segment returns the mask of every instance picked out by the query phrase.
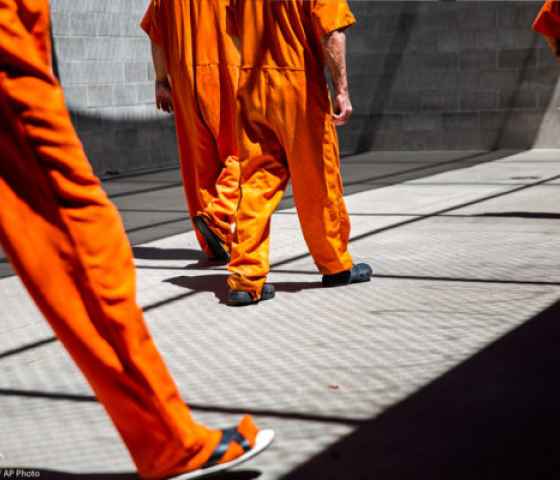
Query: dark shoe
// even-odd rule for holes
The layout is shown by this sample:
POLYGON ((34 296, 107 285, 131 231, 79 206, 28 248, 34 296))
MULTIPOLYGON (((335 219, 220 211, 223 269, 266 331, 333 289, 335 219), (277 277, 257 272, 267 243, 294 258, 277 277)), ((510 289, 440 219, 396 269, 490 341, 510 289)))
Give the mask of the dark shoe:
POLYGON ((245 306, 257 303, 263 300, 268 300, 274 298, 275 294, 275 287, 271 284, 265 284, 262 289, 261 298, 257 300, 254 300, 249 292, 241 290, 230 290, 228 293, 227 303, 231 306, 245 306))
POLYGON ((203 216, 197 216, 192 219, 195 226, 204 238, 212 254, 211 260, 223 261, 224 262, 229 262, 230 257, 221 240, 209 227, 206 220, 203 216))
POLYGON ((334 287, 370 281, 373 274, 372 268, 368 264, 360 263, 353 266, 351 270, 349 270, 330 275, 323 275, 322 282, 323 287, 334 287))

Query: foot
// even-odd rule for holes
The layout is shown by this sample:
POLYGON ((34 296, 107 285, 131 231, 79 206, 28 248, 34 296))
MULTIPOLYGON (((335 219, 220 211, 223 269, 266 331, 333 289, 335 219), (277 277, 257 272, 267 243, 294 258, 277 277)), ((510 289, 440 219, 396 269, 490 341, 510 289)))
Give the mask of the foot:
POLYGON ((355 265, 349 270, 330 275, 323 275, 322 282, 323 287, 334 287, 370 281, 373 274, 372 268, 367 263, 360 263, 355 265))
POLYGON ((227 303, 231 306, 245 306, 257 303, 262 300, 266 300, 271 299, 275 296, 275 287, 271 284, 265 284, 262 290, 261 297, 255 301, 252 296, 249 292, 241 290, 230 290, 228 293, 227 303))
POLYGON ((211 229, 208 225, 206 218, 202 216, 195 216, 193 220, 194 225, 203 237, 212 254, 210 260, 229 262, 230 257, 222 241, 211 229))
POLYGON ((221 439, 205 464, 199 469, 171 477, 175 480, 192 480, 210 477, 220 472, 227 470, 245 462, 265 450, 272 442, 274 438, 274 432, 271 430, 258 430, 249 416, 245 416, 237 427, 223 429, 221 439))

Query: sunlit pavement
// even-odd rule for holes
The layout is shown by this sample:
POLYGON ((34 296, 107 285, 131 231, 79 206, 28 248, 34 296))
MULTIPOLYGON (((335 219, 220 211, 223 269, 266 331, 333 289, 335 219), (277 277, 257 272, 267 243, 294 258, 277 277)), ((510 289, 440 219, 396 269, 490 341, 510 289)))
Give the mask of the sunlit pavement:
MULTIPOLYGON (((558 478, 558 454, 546 456, 545 437, 529 435, 528 424, 555 424, 544 398, 546 392, 558 392, 557 379, 547 377, 559 355, 552 318, 560 318, 560 217, 560 151, 539 150, 523 152, 475 152, 371 153, 344 159, 347 206, 352 218, 351 251, 356 262, 369 262, 377 273, 370 283, 334 289, 321 289, 320 276, 307 252, 289 196, 273 219, 270 281, 276 285, 276 299, 242 309, 224 305, 226 269, 207 265, 184 218, 182 193, 176 170, 105 183, 122 212, 133 242, 138 275, 138 298, 154 336, 196 418, 215 426, 233 424, 244 411, 253 414, 259 425, 277 430, 277 441, 269 451, 224 479, 373 480, 401 479, 512 478, 512 472, 541 470, 551 476, 519 476, 523 478, 558 478)), ((6 264, 0 292, 0 465, 33 468, 45 478, 81 478, 75 474, 98 473, 94 478, 118 479, 117 472, 133 472, 133 464, 99 403, 6 264)))

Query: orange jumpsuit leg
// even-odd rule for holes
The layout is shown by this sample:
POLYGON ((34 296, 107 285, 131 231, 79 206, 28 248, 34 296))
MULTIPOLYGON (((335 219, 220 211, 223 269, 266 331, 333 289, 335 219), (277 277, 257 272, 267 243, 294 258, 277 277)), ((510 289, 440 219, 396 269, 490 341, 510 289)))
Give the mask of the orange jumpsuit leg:
POLYGON ((352 259, 348 249, 350 222, 343 195, 343 183, 340 170, 340 158, 337 132, 330 113, 330 103, 323 78, 310 82, 312 75, 308 73, 283 71, 270 71, 275 80, 270 82, 270 88, 279 88, 282 84, 285 90, 294 89, 295 105, 294 112, 290 114, 289 121, 280 122, 279 126, 285 147, 292 181, 293 194, 298 215, 305 239, 318 270, 323 274, 335 274, 352 268, 352 259), (310 96, 315 98, 305 101, 310 96))
MULTIPOLYGON (((228 10, 228 3, 221 0, 194 0, 162 2, 152 0, 141 22, 141 26, 153 42, 159 45, 165 53, 168 74, 172 80, 176 126, 182 175, 190 216, 203 216, 208 226, 220 239, 225 249, 229 250, 232 238, 231 228, 239 197, 239 171, 237 139, 235 132, 235 99, 239 69, 239 53, 228 33, 228 26, 231 22, 231 14, 228 10)), ((211 257, 213 253, 195 227, 195 232, 203 250, 211 257)))
POLYGON ((33 0, 0 0, 0 150, 2 154, 0 165, 0 240, 25 285, 56 333, 80 368, 113 421, 129 450, 143 478, 159 478, 199 467, 207 459, 220 437, 220 433, 206 428, 194 422, 150 336, 135 300, 135 280, 131 251, 117 212, 107 198, 86 159, 65 107, 62 91, 53 77, 49 63, 48 2, 33 0))
POLYGON ((348 251, 350 224, 343 197, 336 132, 328 111, 329 105, 326 89, 322 90, 314 82, 307 92, 306 72, 300 71, 288 71, 268 69, 264 72, 245 73, 251 80, 244 79, 251 87, 247 98, 242 99, 241 130, 241 199, 236 218, 237 226, 229 269, 232 274, 228 280, 230 289, 249 291, 255 300, 260 297, 269 269, 268 253, 270 217, 278 205, 289 175, 291 175, 295 202, 305 239, 316 264, 322 274, 333 274, 352 268, 352 259, 348 251), (263 124, 267 124, 267 130, 251 121, 256 106, 260 106, 263 124), (282 92, 282 108, 269 99, 274 98, 274 92, 282 92), (276 140, 275 150, 269 147, 275 143, 266 139, 272 137, 276 140), (316 96, 308 101, 307 96, 316 96))
POLYGON ((249 291, 255 300, 259 299, 269 270, 269 243, 271 217, 281 200, 289 178, 289 172, 284 153, 274 133, 263 124, 257 126, 241 118, 240 139, 241 198, 235 220, 236 226, 233 240, 231 258, 227 269, 232 273, 227 282, 231 289, 249 291), (258 129, 258 134, 253 133, 258 129))
MULTIPOLYGON (((174 74, 172 84, 180 86, 173 89, 177 131, 182 177, 191 218, 200 214, 208 220, 208 224, 228 249, 231 244, 232 238, 231 226, 239 199, 239 164, 237 155, 237 146, 231 138, 232 134, 213 132, 202 117, 197 99, 191 88, 180 79, 185 76, 174 74)), ((201 234, 195 229, 198 240, 205 252, 212 255, 201 234)), ((231 121, 233 124, 233 113, 230 113, 231 121)), ((233 131, 232 125, 229 131, 233 131)))

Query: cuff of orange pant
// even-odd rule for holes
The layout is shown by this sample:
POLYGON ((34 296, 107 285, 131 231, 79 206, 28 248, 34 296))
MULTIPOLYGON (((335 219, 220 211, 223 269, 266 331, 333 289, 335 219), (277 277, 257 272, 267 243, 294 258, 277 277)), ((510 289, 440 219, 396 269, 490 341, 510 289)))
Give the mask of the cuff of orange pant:
POLYGON ((342 257, 336 261, 332 261, 327 263, 317 264, 317 268, 322 275, 330 275, 340 273, 351 269, 353 265, 353 261, 351 256, 348 252, 342 257))
POLYGON ((230 289, 236 291, 244 291, 250 293, 253 300, 258 301, 262 295, 262 290, 266 280, 266 277, 250 277, 236 272, 232 272, 227 281, 227 283, 230 289))
POLYGON ((216 225, 216 223, 212 217, 208 213, 201 210, 196 215, 204 218, 208 227, 219 239, 222 243, 224 248, 230 253, 231 247, 231 231, 229 235, 224 234, 216 225))

